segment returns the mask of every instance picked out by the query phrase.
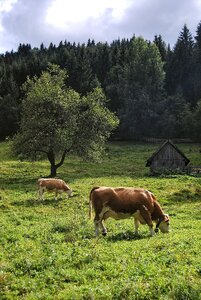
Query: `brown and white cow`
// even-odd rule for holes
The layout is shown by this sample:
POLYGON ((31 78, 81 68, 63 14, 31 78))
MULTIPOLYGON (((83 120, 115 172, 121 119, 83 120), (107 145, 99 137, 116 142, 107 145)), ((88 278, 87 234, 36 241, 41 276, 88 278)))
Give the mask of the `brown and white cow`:
POLYGON ((65 192, 67 193, 67 197, 70 197, 72 193, 72 191, 69 187, 64 181, 60 179, 50 178, 42 178, 38 179, 38 188, 39 198, 40 200, 44 200, 44 192, 46 191, 51 192, 55 192, 55 200, 57 200, 57 196, 59 192, 60 195, 60 198, 62 198, 62 193, 65 192))
POLYGON ((92 208, 94 208, 95 214, 94 222, 95 228, 95 233, 97 237, 99 234, 99 229, 101 229, 103 235, 107 235, 107 230, 103 223, 103 221, 110 217, 117 219, 125 219, 130 217, 134 217, 135 233, 138 236, 138 230, 139 224, 147 224, 149 227, 151 237, 158 231, 158 227, 163 233, 169 232, 169 216, 163 212, 161 208, 154 195, 149 191, 144 189, 138 188, 129 188, 119 187, 115 188, 109 187, 95 187, 90 191, 89 212, 90 218, 92 214, 92 208), (153 227, 153 220, 156 224, 156 227, 154 231, 153 227))

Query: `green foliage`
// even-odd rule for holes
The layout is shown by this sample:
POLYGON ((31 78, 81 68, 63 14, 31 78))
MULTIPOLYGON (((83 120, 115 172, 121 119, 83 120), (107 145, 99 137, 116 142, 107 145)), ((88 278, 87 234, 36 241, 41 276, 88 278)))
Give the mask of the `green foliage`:
POLYGON ((105 106, 106 102, 106 98, 103 92, 100 88, 96 88, 91 92, 86 95, 86 97, 83 97, 80 104, 78 117, 77 122, 78 130, 74 136, 74 140, 73 147, 74 153, 78 154, 79 156, 83 156, 90 159, 100 159, 104 151, 106 141, 109 137, 112 131, 118 124, 118 118, 111 112, 105 106))
POLYGON ((191 123, 192 133, 191 133, 195 140, 200 141, 201 141, 201 130, 200 132, 201 124, 201 100, 199 101, 198 101, 197 105, 194 110, 191 116, 192 117, 191 119, 191 123))
POLYGON ((154 38, 154 43, 155 43, 160 53, 162 61, 165 62, 167 59, 167 54, 168 50, 166 44, 163 40, 161 35, 157 36, 156 34, 154 38))
POLYGON ((9 94, 3 97, 0 97, 0 139, 5 139, 5 138, 13 135, 13 133, 18 126, 19 119, 19 106, 16 100, 12 95, 9 94))
POLYGON ((155 36, 152 42, 134 36, 130 39, 114 40, 111 44, 99 42, 89 41, 85 44, 78 44, 62 41, 57 46, 52 43, 46 48, 43 43, 39 48, 31 48, 31 44, 20 44, 16 52, 7 52, 0 56, 0 100, 1 114, 0 139, 2 140, 17 133, 19 129, 19 123, 23 115, 21 109, 21 101, 25 96, 21 87, 28 77, 34 80, 34 76, 40 77, 43 72, 48 70, 48 62, 59 65, 63 71, 67 71, 69 77, 64 80, 65 89, 69 86, 80 95, 84 97, 95 88, 101 87, 106 96, 110 101, 106 103, 107 107, 118 115, 120 119, 120 126, 116 131, 116 137, 121 138, 138 138, 150 136, 156 137, 163 132, 166 139, 165 133, 170 129, 160 128, 161 124, 167 124, 171 119, 173 124, 171 130, 175 136, 189 137, 199 135, 197 127, 190 123, 189 127, 183 126, 183 130, 177 124, 175 113, 170 114, 162 113, 169 110, 168 105, 170 97, 176 101, 179 93, 183 99, 185 105, 181 104, 180 115, 192 114, 201 97, 201 25, 199 22, 194 39, 186 25, 183 26, 173 49, 163 41, 161 35, 155 36), (185 109, 188 104, 188 111, 185 109))
POLYGON ((25 97, 22 103, 22 108, 21 131, 15 138, 13 147, 15 152, 29 158, 36 159, 38 158, 37 154, 45 153, 51 165, 51 176, 55 176, 57 168, 62 165, 66 155, 70 151, 78 154, 84 157, 89 157, 98 156, 102 154, 105 142, 113 129, 117 126, 118 122, 117 118, 104 106, 106 99, 103 92, 99 87, 95 89, 85 97, 81 98, 80 95, 73 90, 65 87, 66 71, 62 70, 56 65, 50 65, 49 69, 43 73, 39 78, 35 77, 27 80, 23 87, 25 91, 25 97), (61 160, 56 164, 56 158, 61 160))
POLYGON ((14 149, 19 153, 24 154, 29 157, 35 158, 37 152, 42 152, 47 153, 51 150, 56 153, 59 151, 63 151, 71 146, 72 140, 70 136, 71 128, 75 126, 76 128, 75 111, 76 102, 78 104, 80 97, 76 92, 70 89, 64 89, 64 81, 66 77, 65 71, 59 69, 57 66, 53 65, 47 72, 43 72, 40 78, 35 77, 32 79, 28 79, 24 86, 24 88, 26 95, 22 103, 22 110, 21 131, 15 139, 14 149))
POLYGON ((164 136, 168 138, 171 137, 171 138, 188 137, 192 135, 189 131, 189 113, 191 116, 191 111, 183 96, 179 93, 175 95, 167 97, 164 101, 165 102, 163 105, 168 108, 165 108, 167 109, 161 112, 161 117, 159 122, 159 126, 160 130, 158 133, 158 136, 164 136))
POLYGON ((121 137, 137 139, 141 136, 149 136, 154 134, 155 129, 153 125, 158 118, 158 107, 163 97, 163 86, 164 76, 163 65, 159 51, 155 44, 149 43, 141 38, 134 38, 132 44, 132 49, 129 63, 124 66, 121 80, 119 84, 119 91, 122 104, 119 114, 121 121, 120 133, 121 137))
POLYGON ((194 44, 192 36, 189 30, 186 25, 184 25, 181 32, 175 45, 173 54, 170 61, 171 68, 168 70, 167 74, 168 80, 170 80, 172 84, 171 89, 171 94, 175 94, 180 91, 181 91, 187 102, 191 103, 193 105, 195 104, 194 85, 192 78, 193 78, 194 74, 193 60, 194 44), (171 77, 171 79, 168 78, 171 77))
MULTIPOLYGON (((1 189, 0 210, 1 225, 0 230, 0 299, 96 299, 162 299, 200 299, 201 288, 200 283, 201 270, 200 265, 201 252, 200 247, 200 234, 201 226, 200 211, 201 179, 192 176, 180 175, 174 177, 151 177, 148 170, 145 166, 146 159, 155 151, 158 145, 148 144, 139 144, 118 142, 107 144, 107 154, 100 164, 82 161, 78 157, 72 156, 66 159, 60 171, 59 177, 67 181, 74 191, 74 197, 55 202, 53 194, 47 194, 46 200, 42 202, 37 199, 36 181, 41 173, 48 170, 48 165, 46 161, 34 162, 27 162, 19 161, 11 155, 10 149, 11 143, 0 143, 0 185, 1 189), (88 199, 91 188, 98 185, 143 187, 151 190, 155 194, 166 213, 170 213, 171 223, 171 232, 165 235, 159 234, 153 238, 149 238, 149 231, 147 226, 140 226, 140 235, 137 239, 133 233, 133 219, 122 220, 118 222, 111 219, 107 220, 108 236, 95 239, 93 221, 88 219, 88 199)), ((198 163, 200 145, 192 144, 183 144, 178 146, 188 156, 193 164, 198 163)))

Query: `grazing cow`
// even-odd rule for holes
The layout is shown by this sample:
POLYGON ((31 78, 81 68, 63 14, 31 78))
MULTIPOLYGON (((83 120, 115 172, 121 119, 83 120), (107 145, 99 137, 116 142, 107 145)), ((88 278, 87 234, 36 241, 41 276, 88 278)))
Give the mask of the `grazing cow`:
POLYGON ((45 191, 51 192, 55 192, 55 200, 57 200, 57 196, 59 192, 60 195, 60 198, 62 198, 62 193, 65 192, 67 193, 67 197, 70 197, 72 193, 72 191, 69 187, 64 181, 60 179, 50 178, 41 178, 39 179, 38 180, 38 186, 39 198, 40 200, 44 200, 44 196, 43 195, 45 191))
POLYGON ((102 234, 106 236, 107 232, 105 225, 104 227, 103 221, 110 217, 117 219, 125 219, 130 217, 134 217, 135 230, 135 234, 138 235, 138 230, 139 224, 147 224, 149 227, 151 236, 158 232, 158 228, 164 233, 169 232, 169 219, 168 215, 164 214, 159 204, 153 194, 149 191, 144 189, 136 188, 126 188, 120 187, 116 188, 108 187, 95 187, 90 191, 89 210, 89 215, 91 218, 93 206, 95 213, 94 223, 95 227, 95 233, 97 237, 99 234, 99 227, 102 231, 102 234), (156 228, 153 231, 153 220, 156 224, 156 228))

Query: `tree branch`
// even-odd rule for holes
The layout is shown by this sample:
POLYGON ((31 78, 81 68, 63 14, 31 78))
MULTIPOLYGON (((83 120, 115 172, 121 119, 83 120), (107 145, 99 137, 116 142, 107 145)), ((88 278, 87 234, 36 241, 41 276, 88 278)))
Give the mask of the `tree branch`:
POLYGON ((56 168, 59 168, 63 163, 65 159, 67 153, 69 153, 72 147, 68 148, 70 149, 65 149, 62 155, 60 162, 57 164, 56 163, 56 168))

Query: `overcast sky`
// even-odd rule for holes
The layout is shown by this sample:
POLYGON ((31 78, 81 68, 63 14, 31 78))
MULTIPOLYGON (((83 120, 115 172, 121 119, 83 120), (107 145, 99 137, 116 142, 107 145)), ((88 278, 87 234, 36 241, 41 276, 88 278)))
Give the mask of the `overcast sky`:
POLYGON ((155 35, 161 34, 164 41, 172 47, 173 47, 184 24, 186 24, 193 36, 195 36, 196 29, 201 19, 201 0, 0 0, 0 53, 4 53, 12 50, 16 51, 20 43, 31 44, 32 47, 40 47, 41 43, 48 47, 51 42, 57 46, 60 41, 65 41, 85 43, 90 39, 94 39, 97 42, 110 42, 119 38, 131 38, 133 35, 138 36, 143 36, 145 39, 153 41, 155 35))

